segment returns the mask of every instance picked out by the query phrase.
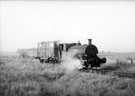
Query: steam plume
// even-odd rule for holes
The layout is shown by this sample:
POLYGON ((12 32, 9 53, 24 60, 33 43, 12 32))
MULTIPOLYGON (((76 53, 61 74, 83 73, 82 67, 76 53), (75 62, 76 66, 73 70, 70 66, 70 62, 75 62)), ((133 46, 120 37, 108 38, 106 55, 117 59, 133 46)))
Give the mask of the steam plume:
POLYGON ((68 71, 73 71, 73 70, 81 68, 81 64, 80 60, 79 60, 75 58, 74 57, 77 52, 76 50, 72 51, 71 51, 67 53, 66 54, 65 56, 64 54, 62 60, 63 58, 63 62, 61 63, 62 67, 68 71))

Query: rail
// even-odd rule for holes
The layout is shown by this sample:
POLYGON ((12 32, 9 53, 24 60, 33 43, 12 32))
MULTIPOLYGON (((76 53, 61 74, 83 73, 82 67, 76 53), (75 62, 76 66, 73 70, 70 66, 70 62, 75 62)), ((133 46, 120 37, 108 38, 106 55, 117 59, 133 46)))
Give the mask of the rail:
POLYGON ((132 64, 134 63, 134 59, 116 59, 116 64, 117 64, 121 61, 123 60, 130 61, 131 65, 132 64))
POLYGON ((84 72, 96 73, 101 74, 105 74, 103 75, 108 74, 109 74, 113 76, 116 76, 124 78, 134 78, 135 80, 135 73, 131 72, 125 72, 115 71, 107 70, 93 69, 79 69, 79 71, 84 72))

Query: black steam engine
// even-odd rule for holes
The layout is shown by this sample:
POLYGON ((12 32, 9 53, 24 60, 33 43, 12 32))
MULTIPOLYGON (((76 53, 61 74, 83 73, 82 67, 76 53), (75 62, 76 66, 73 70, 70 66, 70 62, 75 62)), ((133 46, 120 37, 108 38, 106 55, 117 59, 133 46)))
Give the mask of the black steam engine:
POLYGON ((76 51, 75 56, 73 57, 80 59, 82 62, 83 68, 87 68, 100 67, 101 63, 106 63, 106 58, 100 58, 97 56, 98 52, 98 50, 96 46, 91 43, 92 39, 88 39, 88 45, 79 45, 73 46, 68 50, 71 51, 76 51))

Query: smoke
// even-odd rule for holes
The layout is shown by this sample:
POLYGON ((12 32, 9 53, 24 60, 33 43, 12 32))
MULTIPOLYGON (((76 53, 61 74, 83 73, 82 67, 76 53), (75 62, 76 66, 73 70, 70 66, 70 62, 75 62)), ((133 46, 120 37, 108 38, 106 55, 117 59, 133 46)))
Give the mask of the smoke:
POLYGON ((67 53, 66 52, 64 56, 63 54, 62 61, 61 65, 62 67, 63 68, 67 70, 65 71, 72 71, 78 69, 80 69, 82 67, 81 64, 80 60, 75 58, 74 57, 77 52, 78 51, 75 50, 71 51, 67 53))

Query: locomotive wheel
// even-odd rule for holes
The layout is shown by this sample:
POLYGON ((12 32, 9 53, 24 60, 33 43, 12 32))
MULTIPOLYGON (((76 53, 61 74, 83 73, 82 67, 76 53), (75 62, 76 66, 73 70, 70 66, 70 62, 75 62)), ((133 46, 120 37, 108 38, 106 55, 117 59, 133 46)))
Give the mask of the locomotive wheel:
POLYGON ((85 63, 83 64, 85 68, 88 68, 88 63, 87 62, 83 62, 85 63))
POLYGON ((90 65, 89 63, 88 68, 91 69, 92 67, 91 63, 90 65))
POLYGON ((50 62, 46 60, 45 63, 49 63, 50 62))
POLYGON ((44 59, 40 59, 40 63, 44 63, 44 59))

